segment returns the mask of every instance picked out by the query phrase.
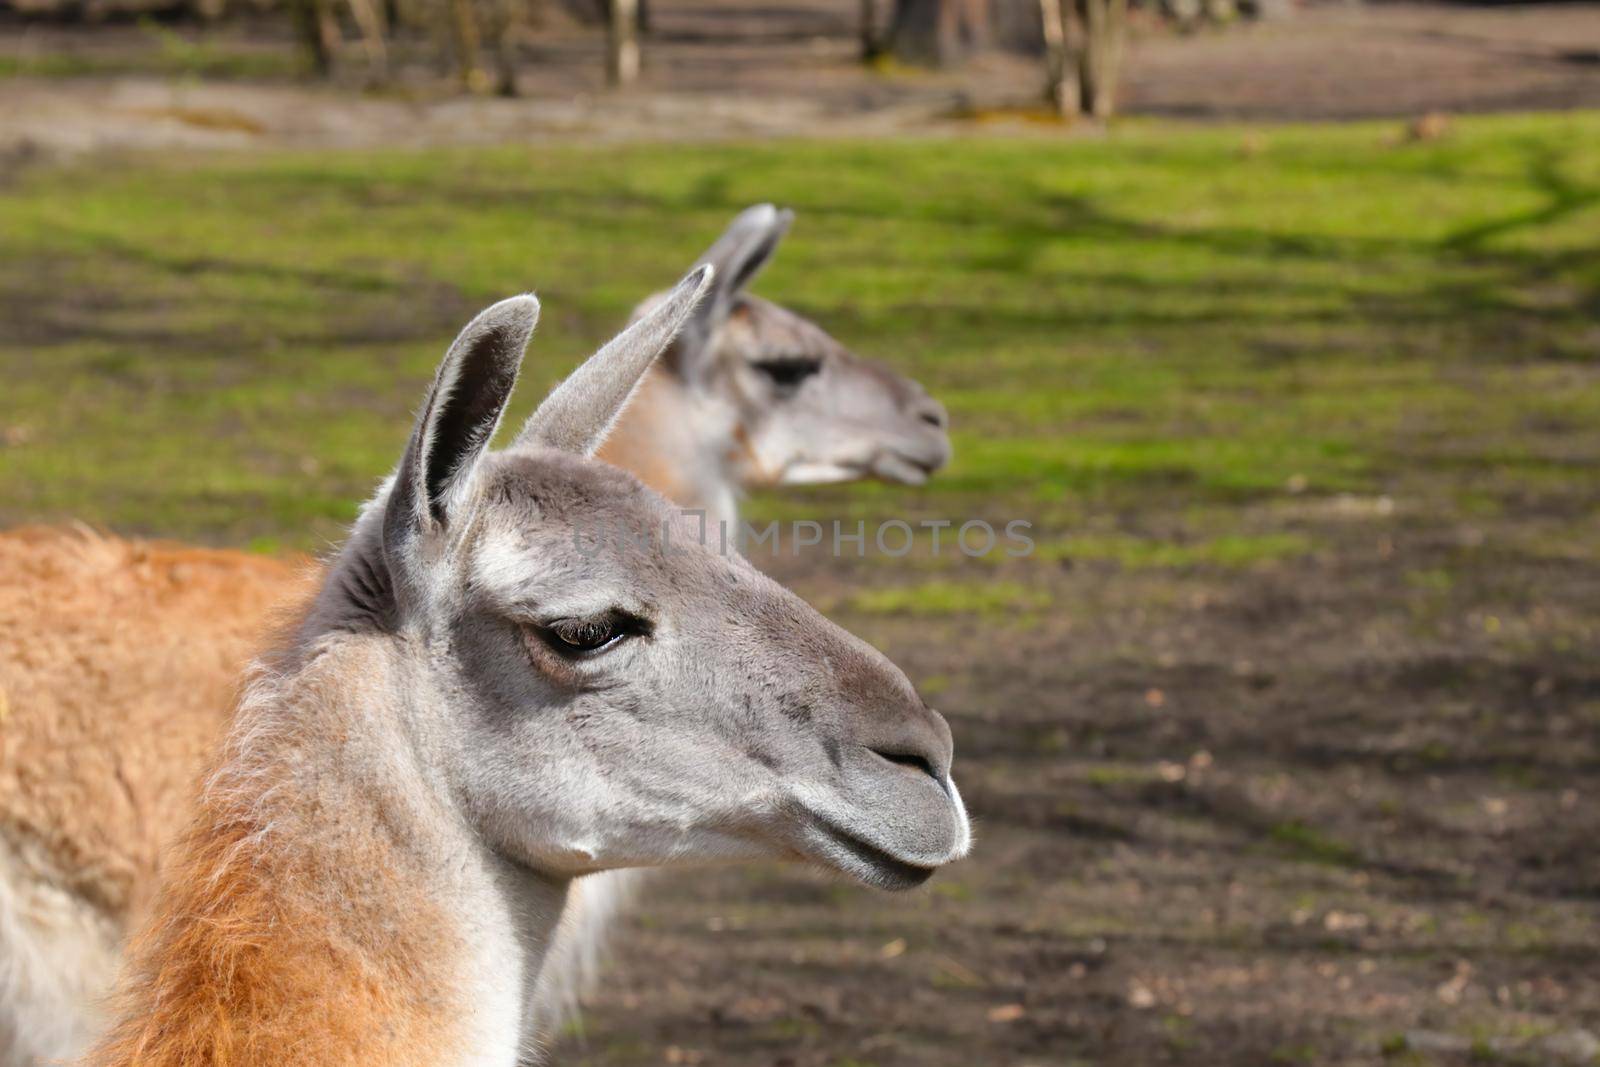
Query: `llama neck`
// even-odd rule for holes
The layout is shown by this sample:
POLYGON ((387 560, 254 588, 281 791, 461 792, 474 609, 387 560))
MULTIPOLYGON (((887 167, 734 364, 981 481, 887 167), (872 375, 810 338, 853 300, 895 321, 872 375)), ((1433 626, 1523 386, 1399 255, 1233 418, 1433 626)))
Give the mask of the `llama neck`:
POLYGON ((657 364, 644 378, 601 450, 598 457, 626 470, 682 508, 706 510, 710 542, 716 544, 716 523, 727 523, 731 536, 737 517, 738 483, 733 475, 732 459, 739 450, 737 414, 729 404, 693 393, 670 371, 657 364))
POLYGON ((119 1022, 88 1063, 163 1067, 264 1067, 269 1064, 513 1066, 530 1038, 526 1006, 567 887, 543 880, 491 853, 460 819, 409 734, 404 694, 419 692, 395 655, 395 639, 375 634, 325 639, 297 669, 258 676, 246 692, 220 768, 205 788, 197 821, 168 879, 156 921, 137 942, 119 1022))

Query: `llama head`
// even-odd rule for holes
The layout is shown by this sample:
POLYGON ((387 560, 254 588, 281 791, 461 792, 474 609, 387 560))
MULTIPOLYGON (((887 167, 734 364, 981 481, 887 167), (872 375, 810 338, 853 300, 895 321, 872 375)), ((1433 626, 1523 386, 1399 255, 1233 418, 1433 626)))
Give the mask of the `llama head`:
POLYGON ((705 404, 720 410, 706 421, 731 427, 724 460, 734 480, 745 487, 831 483, 872 477, 919 485, 951 458, 946 411, 921 385, 881 364, 857 357, 818 326, 791 311, 746 292, 746 288, 773 255, 794 217, 765 203, 743 211, 699 261, 716 269, 716 281, 664 358, 665 365, 705 404))
POLYGON ((809 860, 887 889, 911 886, 968 850, 968 822, 950 774, 950 731, 887 658, 831 623, 740 558, 700 544, 693 522, 627 474, 591 458, 642 373, 682 326, 711 284, 712 269, 703 266, 553 391, 505 453, 488 451, 538 312, 533 297, 514 298, 487 310, 460 335, 441 366, 382 507, 381 539, 395 600, 389 622, 407 651, 415 735, 463 817, 494 850, 535 871, 562 878, 601 869, 771 857, 809 860))

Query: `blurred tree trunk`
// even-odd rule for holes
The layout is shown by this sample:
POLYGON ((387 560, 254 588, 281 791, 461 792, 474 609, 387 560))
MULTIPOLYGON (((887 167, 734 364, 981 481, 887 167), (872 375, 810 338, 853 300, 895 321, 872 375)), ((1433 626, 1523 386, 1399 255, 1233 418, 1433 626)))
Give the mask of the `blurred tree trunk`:
MULTIPOLYGON (((888 47, 898 59, 915 65, 948 66, 992 47, 1045 58, 1047 92, 1054 107, 1063 115, 1087 114, 1104 120, 1114 112, 1126 36, 1128 0, 896 0, 888 47)), ((864 52, 868 22, 869 0, 863 0, 862 28, 864 52)))
POLYGON ((334 61, 342 46, 342 37, 328 0, 291 0, 292 12, 297 34, 310 60, 314 73, 320 77, 327 77, 331 72, 334 61))
POLYGON ((376 84, 386 83, 388 77, 388 61, 386 41, 387 29, 384 9, 376 0, 349 0, 352 15, 360 32, 368 65, 369 79, 376 84))
POLYGON ((1072 34, 1073 16, 1067 5, 1073 0, 1040 0, 1047 73, 1046 96, 1059 117, 1066 119, 1076 116, 1080 109, 1079 73, 1075 68, 1072 34))
POLYGON ((640 54, 638 36, 638 0, 610 0, 609 9, 610 13, 607 38, 607 80, 611 86, 624 86, 636 81, 640 70, 640 54))
POLYGON ((1084 33, 1079 72, 1081 108, 1083 113, 1099 119, 1109 118, 1115 111, 1115 94, 1119 78, 1126 31, 1127 0, 1080 0, 1084 33))
POLYGON ((858 30, 863 62, 873 62, 883 54, 883 43, 877 26, 878 16, 876 0, 859 0, 858 16, 859 20, 858 30))
POLYGON ((496 94, 505 97, 514 97, 518 95, 516 80, 516 55, 515 38, 521 26, 521 0, 491 0, 492 8, 490 23, 491 46, 496 66, 496 94))
POLYGON ((447 0, 450 38, 454 47, 458 72, 464 88, 473 93, 482 92, 489 86, 488 78, 481 65, 480 54, 481 41, 472 0, 447 0))
POLYGON ((889 47, 896 57, 910 64, 934 66, 950 66, 987 47, 991 39, 989 24, 990 14, 988 0, 897 0, 890 32, 889 47))

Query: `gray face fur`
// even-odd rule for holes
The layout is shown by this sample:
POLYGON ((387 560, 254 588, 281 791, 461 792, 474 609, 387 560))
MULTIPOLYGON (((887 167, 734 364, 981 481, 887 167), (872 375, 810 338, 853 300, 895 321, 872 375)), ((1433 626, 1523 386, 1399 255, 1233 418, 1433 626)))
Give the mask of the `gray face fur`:
POLYGON ((725 458, 734 481, 745 486, 830 483, 869 477, 919 485, 951 458, 945 409, 920 386, 883 365, 856 357, 814 323, 744 290, 768 262, 793 220, 793 212, 759 204, 743 212, 699 261, 717 271, 712 290, 663 359, 695 392, 727 407, 722 416, 738 427, 738 442, 725 458))
POLYGON ((390 488, 370 509, 336 568, 316 615, 326 626, 374 626, 401 636, 418 720, 415 731, 465 820, 498 852, 548 876, 565 877, 602 869, 755 857, 804 858, 884 888, 908 888, 968 850, 968 821, 950 774, 950 730, 891 663, 744 562, 698 545, 674 508, 630 476, 590 458, 636 382, 704 295, 710 271, 703 267, 555 390, 506 453, 487 453, 538 313, 532 296, 508 300, 479 315, 448 352, 390 488), (591 539, 596 531, 654 531, 651 537, 591 539), (683 536, 663 539, 664 524, 683 536))

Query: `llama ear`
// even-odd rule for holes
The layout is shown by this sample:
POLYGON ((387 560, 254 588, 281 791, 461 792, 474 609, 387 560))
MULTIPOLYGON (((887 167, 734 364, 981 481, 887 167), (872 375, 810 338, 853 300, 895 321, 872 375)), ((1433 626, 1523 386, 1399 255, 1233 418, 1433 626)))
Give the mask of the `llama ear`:
POLYGON ((496 429, 513 388, 526 347, 539 317, 539 303, 532 294, 510 298, 483 311, 460 333, 441 362, 404 453, 385 513, 385 540, 392 544, 418 531, 446 528, 461 503, 465 490, 496 429))
POLYGON ((793 221, 794 213, 787 209, 780 210, 771 204, 761 204, 748 208, 739 214, 724 233, 699 260, 700 264, 710 264, 718 273, 718 282, 706 307, 729 301, 747 286, 768 262, 793 221))
POLYGON ((580 455, 592 455, 604 441, 644 373, 674 338, 709 289, 715 272, 711 266, 700 266, 683 279, 667 296, 569 375, 543 402, 525 424, 514 447, 541 446, 580 455))
POLYGON ((698 262, 715 268, 717 280, 710 294, 686 326, 679 348, 686 371, 709 354, 711 338, 729 316, 739 295, 770 260, 793 220, 794 213, 787 209, 779 210, 771 204, 760 204, 742 211, 718 240, 709 248, 698 262))

